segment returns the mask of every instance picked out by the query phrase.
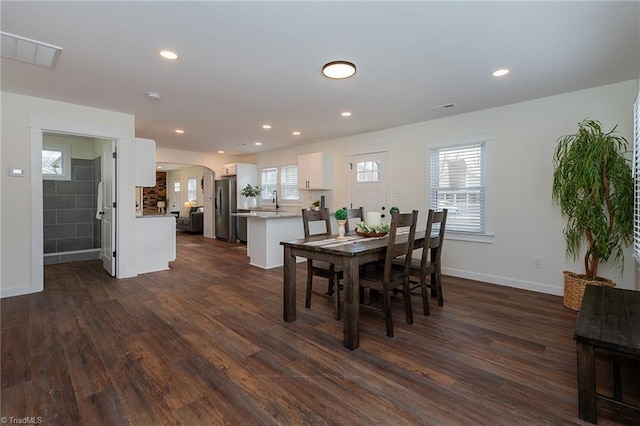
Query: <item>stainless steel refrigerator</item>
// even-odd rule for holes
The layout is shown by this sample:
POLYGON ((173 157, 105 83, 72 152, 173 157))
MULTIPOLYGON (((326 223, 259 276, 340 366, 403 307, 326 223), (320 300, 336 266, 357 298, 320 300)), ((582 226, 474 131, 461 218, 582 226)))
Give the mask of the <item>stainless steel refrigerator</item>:
POLYGON ((237 211, 236 194, 237 186, 235 177, 229 179, 215 180, 215 235, 216 239, 234 242, 236 241, 236 217, 231 215, 237 211))

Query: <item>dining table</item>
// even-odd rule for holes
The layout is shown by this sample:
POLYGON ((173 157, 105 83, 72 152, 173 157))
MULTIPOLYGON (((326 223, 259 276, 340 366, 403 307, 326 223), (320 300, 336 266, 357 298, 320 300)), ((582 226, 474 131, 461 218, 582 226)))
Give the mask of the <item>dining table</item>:
MULTIPOLYGON (((387 248, 387 236, 366 237, 353 233, 347 233, 344 239, 338 239, 338 234, 330 236, 323 235, 288 241, 279 242, 283 246, 284 254, 283 287, 283 317, 285 322, 292 322, 296 320, 296 257, 332 263, 342 268, 343 272, 344 304, 343 337, 343 343, 346 348, 353 350, 359 348, 359 270, 361 265, 385 259, 387 248)), ((423 246, 426 231, 417 231, 415 235, 414 248, 419 248, 423 246)), ((407 241, 408 234, 399 233, 396 238, 396 243, 400 244, 407 241)))

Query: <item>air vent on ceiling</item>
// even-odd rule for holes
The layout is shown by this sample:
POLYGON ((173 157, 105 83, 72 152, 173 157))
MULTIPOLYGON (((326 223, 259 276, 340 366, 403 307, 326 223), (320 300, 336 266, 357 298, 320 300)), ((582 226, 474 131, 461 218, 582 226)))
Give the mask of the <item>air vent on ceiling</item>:
POLYGON ((0 31, 1 37, 1 56, 15 60, 49 68, 54 68, 63 49, 60 47, 33 40, 6 32, 0 31))

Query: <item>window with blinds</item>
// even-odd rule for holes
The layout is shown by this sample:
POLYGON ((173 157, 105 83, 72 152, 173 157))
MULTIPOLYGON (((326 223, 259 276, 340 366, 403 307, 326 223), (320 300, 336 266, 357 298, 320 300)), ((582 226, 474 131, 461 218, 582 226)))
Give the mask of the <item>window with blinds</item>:
POLYGON ((281 179, 281 192, 280 190, 282 200, 299 200, 298 177, 298 168, 297 164, 295 165, 289 165, 281 167, 280 171, 281 179))
POLYGON ((273 199, 273 192, 277 190, 280 201, 294 201, 299 200, 298 177, 298 164, 283 166, 279 168, 275 167, 265 168, 261 170, 261 200, 269 200, 273 199))
POLYGON ((274 167, 270 168, 265 168, 261 170, 261 199, 263 200, 272 199, 273 195, 273 191, 277 190, 277 168, 274 167))
POLYGON ((187 182, 188 201, 196 201, 197 197, 197 179, 195 178, 189 178, 187 182))
POLYGON ((482 142, 455 146, 433 147, 430 151, 430 192, 429 196, 431 208, 437 210, 448 209, 447 231, 471 234, 486 234, 486 171, 487 167, 486 152, 486 142, 482 142))
POLYGON ((635 192, 634 205, 634 256, 637 261, 640 261, 640 93, 639 91, 634 108, 634 132, 633 155, 633 168, 635 192))

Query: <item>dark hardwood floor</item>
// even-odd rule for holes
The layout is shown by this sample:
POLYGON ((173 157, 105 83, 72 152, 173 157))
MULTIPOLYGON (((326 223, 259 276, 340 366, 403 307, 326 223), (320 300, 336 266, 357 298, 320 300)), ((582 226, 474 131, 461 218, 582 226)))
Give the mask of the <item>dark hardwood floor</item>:
MULTIPOLYGON (((45 425, 109 425, 220 424, 243 425, 291 424, 408 425, 551 425, 584 424, 577 418, 576 352, 572 337, 576 314, 563 307, 558 297, 448 277, 444 281, 445 307, 432 303, 431 317, 422 316, 419 297, 414 297, 414 325, 405 324, 402 303, 395 303, 395 338, 386 338, 383 316, 362 312, 360 348, 352 352, 342 346, 342 323, 334 320, 330 301, 314 297, 311 309, 304 309, 305 263, 299 264, 297 322, 285 323, 282 318, 282 278, 280 269, 266 271, 249 266, 243 246, 178 233, 178 258, 170 270, 122 280, 109 278, 96 261, 45 266, 45 289, 42 293, 1 300, 1 416, 7 420, 40 417, 45 425)), ((636 359, 624 362, 623 391, 636 402, 640 399, 640 380, 636 359)), ((639 424, 639 417, 599 408, 599 425, 639 424)), ((601 392, 610 392, 606 356, 598 358, 598 384, 601 392)))

